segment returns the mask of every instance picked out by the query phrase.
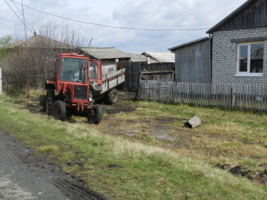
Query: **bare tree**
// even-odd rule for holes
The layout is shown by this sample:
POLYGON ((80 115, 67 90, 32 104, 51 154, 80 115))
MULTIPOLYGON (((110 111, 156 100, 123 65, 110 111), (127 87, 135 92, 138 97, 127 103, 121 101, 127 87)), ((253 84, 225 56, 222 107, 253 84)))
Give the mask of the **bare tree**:
POLYGON ((25 79, 26 77, 30 77, 31 83, 31 87, 40 87, 44 84, 44 80, 48 75, 45 76, 44 74, 52 74, 54 68, 55 58, 57 54, 61 53, 74 52, 77 46, 82 46, 83 40, 80 33, 73 28, 71 28, 69 24, 59 24, 55 21, 50 21, 44 26, 39 27, 38 34, 35 32, 34 36, 31 37, 26 40, 18 41, 12 44, 13 48, 12 52, 6 56, 3 61, 3 70, 5 73, 14 75, 25 79))

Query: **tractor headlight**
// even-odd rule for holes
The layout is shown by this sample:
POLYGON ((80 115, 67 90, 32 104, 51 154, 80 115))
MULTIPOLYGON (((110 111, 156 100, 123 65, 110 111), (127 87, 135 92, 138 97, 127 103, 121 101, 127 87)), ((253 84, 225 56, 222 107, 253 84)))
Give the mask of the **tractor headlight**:
POLYGON ((93 102, 93 96, 91 90, 88 95, 88 100, 91 105, 93 102))

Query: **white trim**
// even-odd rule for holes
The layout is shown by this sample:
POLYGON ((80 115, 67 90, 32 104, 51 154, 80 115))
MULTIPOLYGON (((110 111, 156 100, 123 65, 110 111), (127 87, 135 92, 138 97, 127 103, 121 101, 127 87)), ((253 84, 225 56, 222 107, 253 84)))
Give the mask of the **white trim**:
POLYGON ((251 59, 250 61, 251 44, 263 44, 264 46, 264 42, 258 41, 260 42, 254 42, 238 43, 237 45, 237 49, 236 66, 236 75, 234 76, 254 76, 258 77, 259 76, 263 76, 263 72, 261 73, 250 73, 250 66, 251 62, 250 64, 251 59), (246 46, 247 48, 248 55, 247 56, 247 72, 242 72, 238 71, 240 70, 240 47, 242 46, 246 46))
POLYGON ((235 77, 259 77, 263 76, 263 73, 252 73, 244 72, 240 72, 236 74, 235 77))

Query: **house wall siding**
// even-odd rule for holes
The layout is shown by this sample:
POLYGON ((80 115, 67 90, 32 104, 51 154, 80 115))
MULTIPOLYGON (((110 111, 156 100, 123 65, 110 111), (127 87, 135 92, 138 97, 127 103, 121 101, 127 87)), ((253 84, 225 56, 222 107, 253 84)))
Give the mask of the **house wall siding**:
POLYGON ((180 82, 197 83, 211 83, 211 41, 210 39, 206 39, 206 40, 192 44, 179 48, 175 50, 175 67, 176 81, 180 82))
POLYGON ((213 45, 212 58, 213 56, 212 63, 212 83, 244 83, 263 84, 267 84, 267 40, 264 41, 264 47, 263 76, 259 77, 253 76, 235 76, 237 69, 237 47, 238 43, 231 42, 231 39, 238 39, 247 38, 262 37, 267 36, 267 27, 265 28, 245 29, 241 30, 227 31, 219 31, 213 33, 213 45))

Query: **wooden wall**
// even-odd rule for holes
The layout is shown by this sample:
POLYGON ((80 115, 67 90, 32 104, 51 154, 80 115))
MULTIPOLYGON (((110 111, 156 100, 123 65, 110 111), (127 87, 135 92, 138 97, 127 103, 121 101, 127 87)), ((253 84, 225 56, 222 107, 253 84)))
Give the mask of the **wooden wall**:
POLYGON ((266 27, 267 25, 267 0, 256 0, 251 6, 245 9, 240 13, 236 16, 234 17, 225 24, 224 27, 221 27, 217 30, 223 30, 221 31, 227 30, 231 30, 244 29, 253 28, 266 27))
POLYGON ((121 68, 126 68, 125 71, 126 76, 125 77, 125 88, 131 90, 136 90, 138 87, 140 72, 144 70, 151 71, 159 71, 170 70, 174 70, 174 63, 158 63, 148 64, 145 62, 119 62, 118 65, 121 68))
POLYGON ((180 82, 197 83, 211 83, 212 81, 211 58, 211 39, 206 40, 195 43, 182 47, 179 48, 175 50, 175 67, 176 81, 180 82))

